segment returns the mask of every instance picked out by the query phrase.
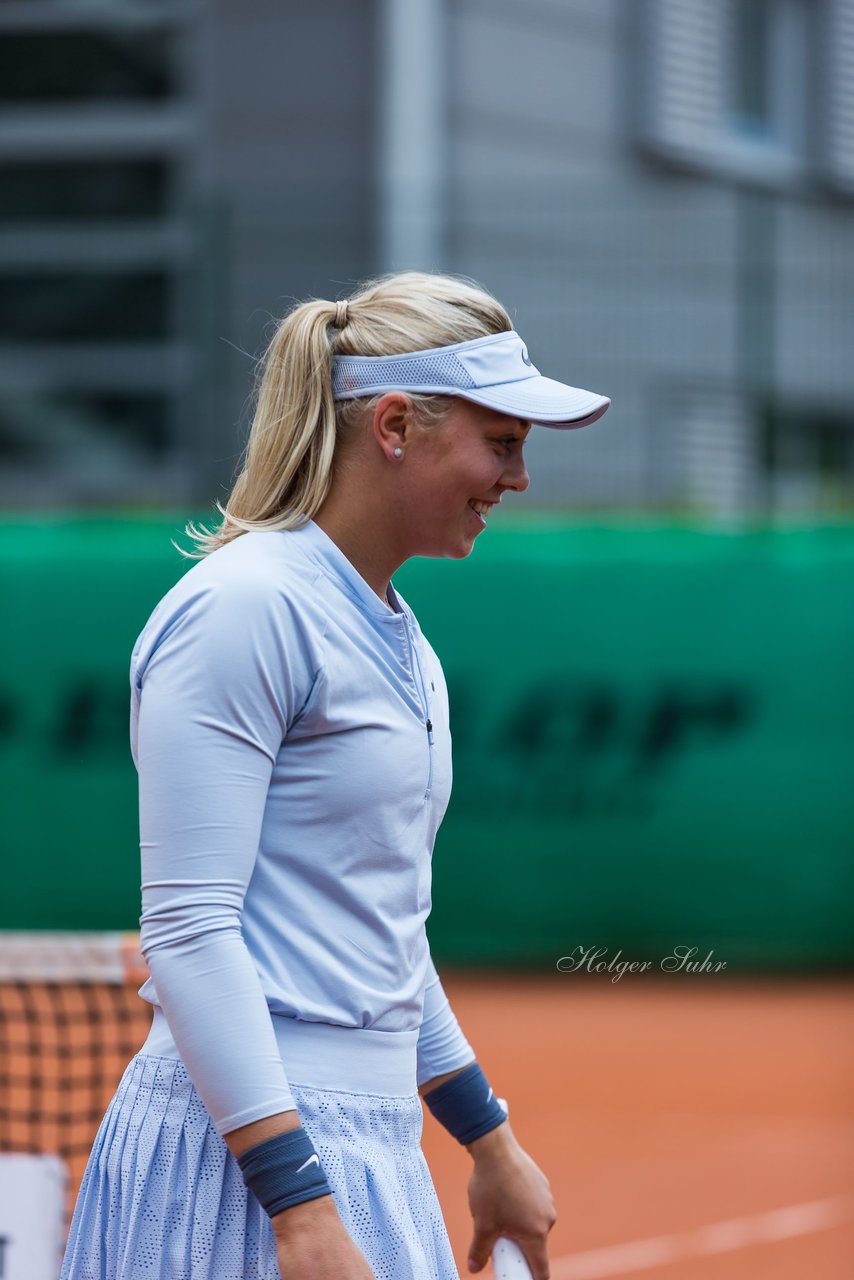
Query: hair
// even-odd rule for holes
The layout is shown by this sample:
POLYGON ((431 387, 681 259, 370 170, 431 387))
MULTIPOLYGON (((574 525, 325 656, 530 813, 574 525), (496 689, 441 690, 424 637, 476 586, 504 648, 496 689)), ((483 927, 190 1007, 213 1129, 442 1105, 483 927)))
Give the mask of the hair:
MULTIPOLYGON (((197 546, 191 553, 176 546, 186 558, 199 559, 245 532, 257 530, 283 530, 300 526, 315 515, 329 493, 337 444, 350 438, 355 424, 363 419, 378 397, 334 402, 332 390, 332 359, 335 354, 374 356, 401 354, 472 340, 513 329, 511 319, 501 304, 472 280, 447 275, 404 272, 369 281, 343 303, 314 299, 295 306, 280 322, 256 370, 254 416, 238 474, 225 507, 216 501, 222 520, 214 530, 189 522, 184 532, 197 546)), ((453 406, 453 397, 411 394, 415 415, 423 425, 437 425, 453 406)))

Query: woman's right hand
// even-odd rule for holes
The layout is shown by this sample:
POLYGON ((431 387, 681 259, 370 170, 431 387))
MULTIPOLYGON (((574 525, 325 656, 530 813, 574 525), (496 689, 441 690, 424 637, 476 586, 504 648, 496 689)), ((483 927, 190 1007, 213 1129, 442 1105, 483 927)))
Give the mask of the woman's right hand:
POLYGON ((325 1195, 291 1207, 274 1216, 271 1220, 277 1244, 277 1260, 282 1280, 376 1280, 375 1274, 362 1253, 345 1229, 331 1195, 325 1195))

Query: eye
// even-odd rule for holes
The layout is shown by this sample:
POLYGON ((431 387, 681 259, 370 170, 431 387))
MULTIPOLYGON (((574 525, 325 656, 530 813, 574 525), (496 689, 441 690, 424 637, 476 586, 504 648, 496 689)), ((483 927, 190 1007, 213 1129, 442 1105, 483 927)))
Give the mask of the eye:
POLYGON ((509 451, 510 447, 515 444, 521 444, 522 442, 515 437, 508 437, 495 440, 492 442, 504 447, 505 451, 509 451))

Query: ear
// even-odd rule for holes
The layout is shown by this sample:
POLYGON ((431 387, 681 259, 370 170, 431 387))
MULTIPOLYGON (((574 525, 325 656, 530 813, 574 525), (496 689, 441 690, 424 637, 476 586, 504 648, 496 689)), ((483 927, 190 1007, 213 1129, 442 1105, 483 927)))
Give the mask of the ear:
POLYGON ((373 434, 383 453, 391 461, 396 461, 394 449, 403 450, 411 440, 413 431, 412 416, 412 401, 402 392, 388 392, 381 397, 375 406, 372 423, 373 434))

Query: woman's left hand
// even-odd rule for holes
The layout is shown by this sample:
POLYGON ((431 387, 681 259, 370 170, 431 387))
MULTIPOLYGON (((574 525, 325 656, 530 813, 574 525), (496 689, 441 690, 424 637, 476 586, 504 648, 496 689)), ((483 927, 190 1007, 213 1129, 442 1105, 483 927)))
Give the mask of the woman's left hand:
POLYGON ((489 1259, 497 1238, 505 1236, 515 1241, 527 1258, 534 1280, 549 1280, 549 1265, 546 1236, 556 1221, 555 1207, 548 1179, 517 1142, 507 1121, 467 1146, 474 1160, 474 1168, 469 1183, 468 1196, 475 1229, 469 1251, 469 1271, 479 1272, 489 1259))

